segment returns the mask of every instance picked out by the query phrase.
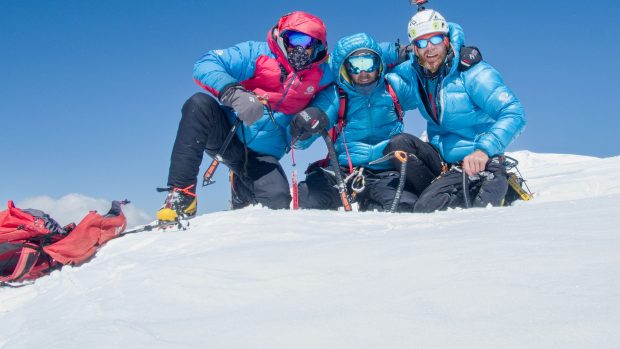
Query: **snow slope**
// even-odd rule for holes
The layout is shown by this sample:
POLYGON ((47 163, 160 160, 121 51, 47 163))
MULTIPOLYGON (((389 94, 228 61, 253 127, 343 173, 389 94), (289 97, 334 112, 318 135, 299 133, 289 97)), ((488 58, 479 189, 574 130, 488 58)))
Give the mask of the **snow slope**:
POLYGON ((620 170, 620 157, 602 159, 569 155, 518 152, 511 154, 521 161, 520 168, 537 197, 533 202, 518 202, 514 207, 458 210, 428 214, 355 213, 311 211, 275 211, 254 207, 232 212, 218 212, 197 217, 186 232, 152 232, 126 236, 108 243, 91 262, 76 268, 66 268, 23 288, 0 290, 0 348, 466 348, 620 348, 620 296, 620 187, 616 178, 620 170))

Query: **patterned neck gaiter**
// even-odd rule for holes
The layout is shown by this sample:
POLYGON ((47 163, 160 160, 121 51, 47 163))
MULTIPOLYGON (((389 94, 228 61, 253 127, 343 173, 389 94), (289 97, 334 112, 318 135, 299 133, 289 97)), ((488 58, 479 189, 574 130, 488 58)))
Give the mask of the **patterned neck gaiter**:
POLYGON ((292 51, 288 55, 288 60, 292 67, 297 71, 301 70, 307 67, 311 62, 311 57, 307 53, 305 48, 301 46, 295 46, 292 51))

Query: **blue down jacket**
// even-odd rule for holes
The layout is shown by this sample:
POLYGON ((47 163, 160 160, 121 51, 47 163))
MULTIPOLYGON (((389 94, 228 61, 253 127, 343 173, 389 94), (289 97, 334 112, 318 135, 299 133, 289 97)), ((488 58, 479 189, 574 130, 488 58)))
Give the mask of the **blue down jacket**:
MULTIPOLYGON (((400 76, 393 74, 387 74, 388 64, 396 61, 394 45, 385 43, 379 44, 372 39, 368 34, 361 33, 341 38, 336 44, 332 52, 330 60, 330 66, 335 77, 335 83, 347 93, 348 103, 344 129, 339 133, 338 137, 334 143, 340 165, 348 166, 347 149, 353 166, 362 166, 377 170, 391 168, 390 162, 369 166, 370 162, 383 156, 383 150, 392 136, 403 132, 403 125, 396 112, 393 99, 387 90, 385 80, 389 81, 397 96, 403 110, 414 110, 418 105, 415 85, 406 84, 400 76), (364 48, 376 52, 382 59, 381 75, 375 88, 365 94, 358 91, 350 81, 347 72, 343 65, 347 57, 355 51, 364 48)), ((332 125, 337 125, 340 102, 337 86, 331 86, 317 94, 310 106, 316 107, 326 113, 332 125)), ((318 136, 296 142, 295 148, 306 149, 318 136)))
POLYGON ((453 35, 453 31, 462 31, 458 25, 450 25, 450 36, 454 57, 443 68, 443 76, 438 85, 438 91, 429 91, 439 97, 435 101, 438 114, 437 120, 432 117, 430 102, 424 102, 429 92, 425 90, 426 81, 415 56, 411 54, 411 61, 403 63, 393 70, 407 80, 409 84, 417 89, 420 102, 419 111, 426 120, 429 142, 436 148, 447 163, 458 163, 475 150, 481 150, 491 157, 502 154, 508 146, 524 129, 526 121, 522 105, 514 94, 504 83, 500 75, 492 66, 485 62, 481 62, 464 72, 458 71, 459 52, 464 40, 463 35, 453 35))

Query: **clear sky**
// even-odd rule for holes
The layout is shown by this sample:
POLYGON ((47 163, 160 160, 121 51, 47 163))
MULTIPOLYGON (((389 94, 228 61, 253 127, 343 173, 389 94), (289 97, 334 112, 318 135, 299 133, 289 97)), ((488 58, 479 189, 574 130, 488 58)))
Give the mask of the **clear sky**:
MULTIPOLYGON (((283 1, 237 2, 196 0, 163 1, 143 0, 0 0, 0 148, 3 154, 0 175, 0 208, 8 198, 18 201, 31 196, 46 195, 57 198, 73 192, 107 200, 129 198, 137 206, 153 214, 163 202, 165 195, 154 191, 156 187, 166 185, 169 160, 182 105, 187 98, 201 89, 192 81, 193 63, 207 50, 228 47, 246 40, 265 40, 267 31, 281 15, 294 10, 304 10, 319 16, 326 22, 330 47, 341 37, 358 32, 367 32, 380 41, 407 41, 406 26, 415 9, 405 0, 367 1, 283 1)), ((616 65, 619 54, 616 23, 619 6, 616 1, 507 1, 485 0, 461 1, 435 0, 428 6, 441 12, 449 21, 459 23, 465 31, 467 44, 479 46, 486 60, 500 71, 506 83, 522 101, 528 118, 527 129, 508 150, 527 150, 544 153, 567 153, 604 157, 620 155, 620 123, 617 110, 619 73, 616 65)), ((207 188, 199 188, 199 213, 226 209, 228 198, 227 170, 222 167, 216 177, 217 183, 207 188)), ((307 162, 326 155, 324 145, 317 142, 309 151, 295 153, 301 179, 307 162)), ((418 112, 409 112, 405 120, 407 131, 418 135, 424 127, 418 112)), ((290 174, 290 155, 281 160, 290 174)), ((210 160, 205 156, 201 173, 210 160)))

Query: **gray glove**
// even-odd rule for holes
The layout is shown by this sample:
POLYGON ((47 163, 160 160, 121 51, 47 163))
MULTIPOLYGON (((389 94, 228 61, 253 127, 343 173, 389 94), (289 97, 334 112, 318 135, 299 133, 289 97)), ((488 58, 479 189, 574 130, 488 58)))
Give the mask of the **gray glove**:
POLYGON ((243 121, 246 126, 249 126, 262 117, 264 112, 264 107, 256 95, 239 86, 232 86, 234 87, 227 88, 220 97, 220 100, 223 105, 233 108, 237 114, 238 118, 243 121))

